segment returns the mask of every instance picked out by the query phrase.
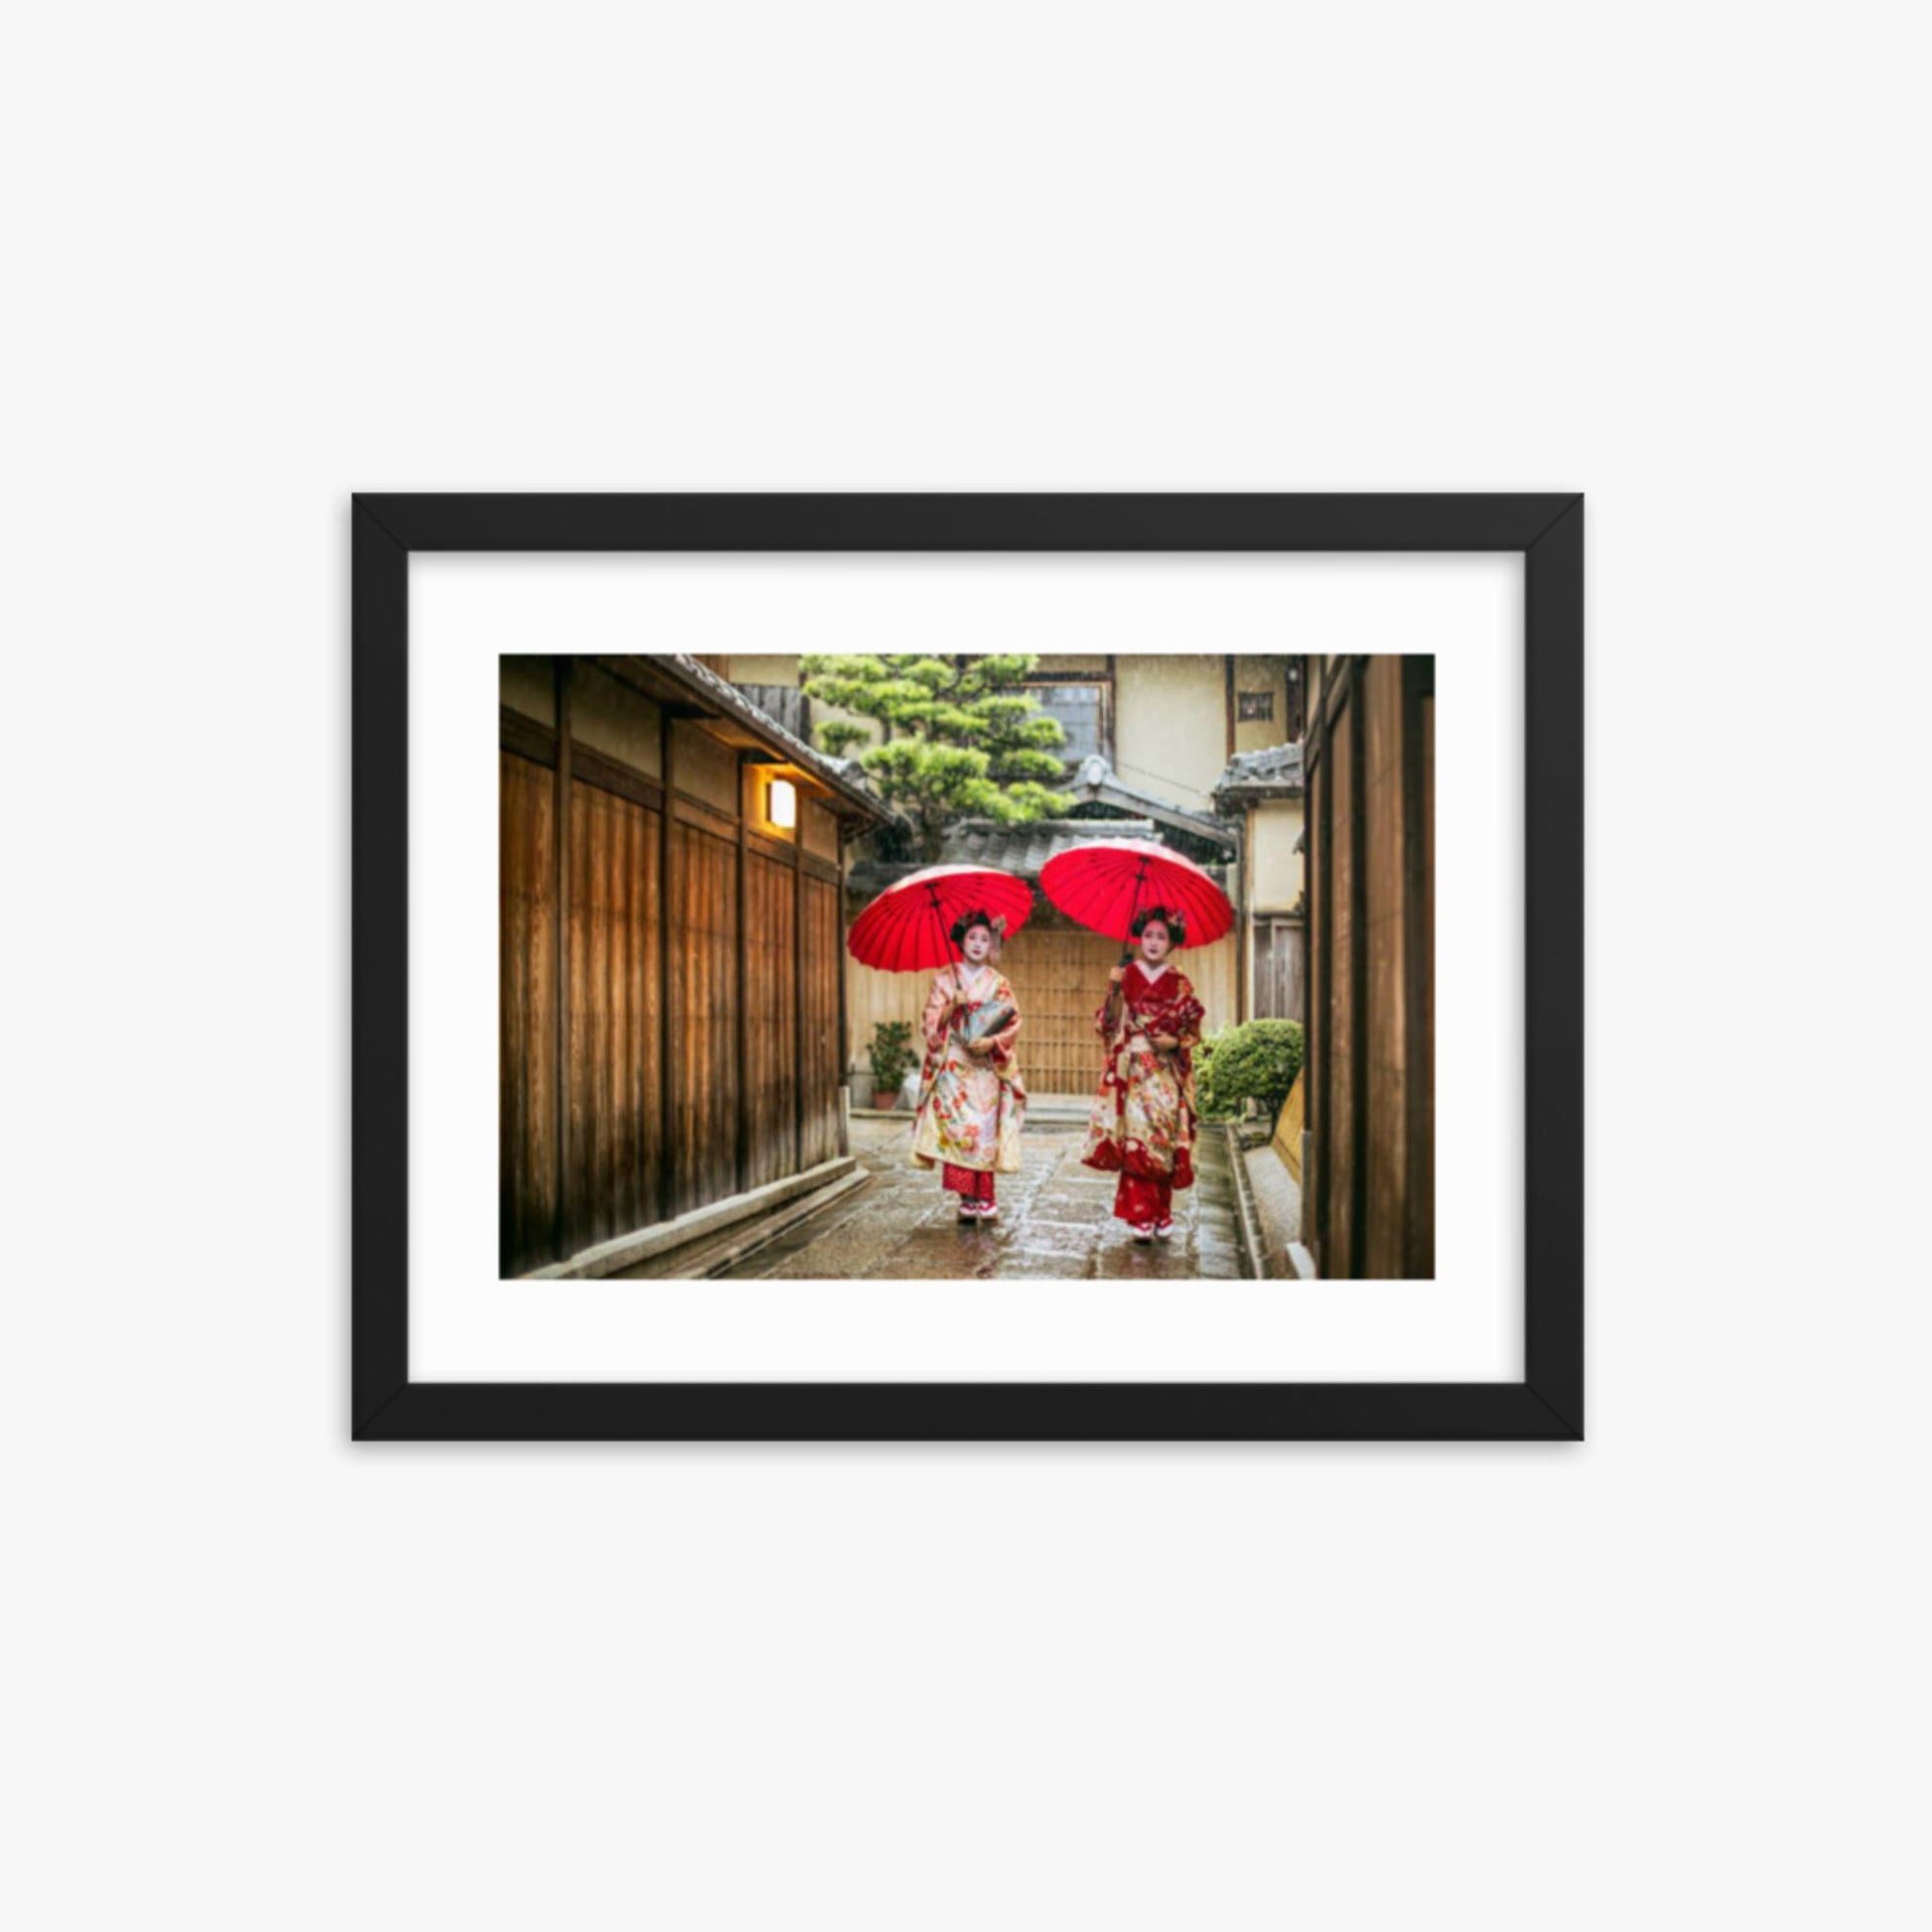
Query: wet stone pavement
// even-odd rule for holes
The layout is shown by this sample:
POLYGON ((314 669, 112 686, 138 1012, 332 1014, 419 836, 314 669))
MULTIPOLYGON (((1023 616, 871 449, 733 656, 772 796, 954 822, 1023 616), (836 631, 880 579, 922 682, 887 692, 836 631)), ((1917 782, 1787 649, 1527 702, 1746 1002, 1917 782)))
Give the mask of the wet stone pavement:
POLYGON ((724 1279, 1237 1279, 1241 1274, 1232 1183, 1222 1135, 1213 1130, 1197 1145, 1197 1181, 1174 1197, 1174 1231, 1169 1240, 1139 1247, 1111 1212, 1116 1177, 1083 1167, 1078 1160, 1085 1129, 1072 1121, 1030 1124, 1025 1134, 1022 1172, 998 1176, 999 1218, 989 1223, 959 1223, 955 1197, 941 1188, 938 1173, 909 1164, 910 1120, 853 1119, 850 1150, 872 1176, 866 1185, 722 1273, 724 1279))

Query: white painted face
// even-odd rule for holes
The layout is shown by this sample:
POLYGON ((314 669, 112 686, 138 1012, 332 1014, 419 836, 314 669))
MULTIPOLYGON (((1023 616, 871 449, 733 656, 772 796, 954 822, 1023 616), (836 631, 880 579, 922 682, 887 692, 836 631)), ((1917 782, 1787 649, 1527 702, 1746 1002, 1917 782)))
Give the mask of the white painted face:
POLYGON ((968 929, 962 940, 962 949, 965 957, 971 964, 978 965, 984 963, 990 955, 993 944, 993 934, 987 926, 977 924, 968 929))
POLYGON ((1157 965, 1166 957, 1172 947, 1169 930, 1165 923, 1159 920, 1150 920, 1143 929, 1140 942, 1143 959, 1150 965, 1157 965))

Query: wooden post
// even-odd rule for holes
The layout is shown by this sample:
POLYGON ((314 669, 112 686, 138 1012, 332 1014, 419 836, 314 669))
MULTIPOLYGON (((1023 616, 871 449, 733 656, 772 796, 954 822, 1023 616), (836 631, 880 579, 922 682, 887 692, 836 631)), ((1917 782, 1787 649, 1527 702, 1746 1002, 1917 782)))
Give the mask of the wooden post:
POLYGON ((1318 870, 1326 849, 1317 829, 1321 789, 1315 741, 1311 732, 1304 741, 1305 823, 1304 862, 1307 922, 1304 1094, 1305 1150, 1302 1176, 1302 1236, 1319 1268, 1321 1211, 1318 1177, 1320 1132, 1325 1125, 1323 1042, 1326 1025, 1320 997, 1325 914, 1318 870))
POLYGON ((1231 760, 1235 755, 1237 738, 1236 727, 1236 683, 1233 655, 1227 655, 1223 657, 1226 721, 1226 756, 1231 760))
POLYGON ((752 1104, 749 1071, 751 982, 749 964, 749 816, 746 806, 748 768, 758 755, 741 753, 739 764, 736 983, 737 1113, 736 1154, 737 1185, 741 1193, 750 1190, 752 1104))
MULTIPOLYGON (((839 827, 839 878, 835 904, 837 925, 834 964, 837 980, 838 1087, 842 1095, 849 1089, 851 1055, 848 1026, 846 949, 844 943, 847 865, 845 823, 841 819, 839 827)), ((839 1107, 839 1135, 837 1153, 842 1156, 849 1154, 849 1099, 839 1107)))
POLYGON ((675 721, 667 704, 660 712, 660 768, 663 791, 657 910, 659 982, 659 1099, 658 1219, 669 1220, 679 1211, 680 1201, 675 1165, 679 1140, 674 1127, 676 1067, 670 994, 674 981, 671 953, 681 931, 674 916, 673 862, 672 853, 675 825, 674 751, 675 721))
POLYGON ((1434 1043, 1431 1024, 1433 952, 1427 824, 1426 707, 1433 697, 1434 656, 1409 655, 1402 658, 1400 774, 1403 851, 1402 900, 1404 1035, 1404 1222, 1401 1246, 1404 1272, 1409 1279, 1426 1280, 1434 1276, 1433 1130, 1434 1043))
POLYGON ((572 853, 572 724, 571 711, 574 658, 561 655, 553 665, 556 723, 556 759, 554 769, 554 797, 556 881, 554 890, 556 982, 556 1200, 553 1244, 557 1261, 569 1255, 572 1236, 568 1206, 570 1179, 574 1166, 571 1147, 570 1068, 571 1027, 570 1000, 570 928, 572 853))
POLYGON ((1251 801, 1245 809, 1236 866, 1237 896, 1236 938, 1237 1024, 1246 1023, 1251 1011, 1250 978, 1254 968, 1255 930, 1252 908, 1252 853, 1256 808, 1251 801))
POLYGON ((1369 994, 1367 793, 1366 776, 1366 718, 1367 658, 1354 655, 1347 660, 1347 725, 1350 735, 1350 799, 1351 900, 1349 976, 1352 1017, 1351 1065, 1353 1152, 1349 1211, 1351 1279, 1364 1279, 1367 1226, 1367 1166, 1369 1154, 1369 994))
POLYGON ((1309 1151, 1303 1163, 1303 1228, 1318 1269, 1322 1269, 1327 1226, 1325 1142, 1330 1114, 1330 1027, 1331 927, 1329 847, 1330 783, 1326 731, 1317 712, 1311 710, 1305 745, 1305 836, 1304 871, 1308 909, 1308 974, 1305 1120, 1309 1151))
POLYGON ((805 1031, 806 988, 804 975, 805 878, 803 867, 803 841, 805 814, 812 807, 800 792, 793 831, 793 884, 794 888, 793 966, 795 1015, 794 1037, 794 1173, 804 1172, 805 1071, 806 1067, 805 1031))

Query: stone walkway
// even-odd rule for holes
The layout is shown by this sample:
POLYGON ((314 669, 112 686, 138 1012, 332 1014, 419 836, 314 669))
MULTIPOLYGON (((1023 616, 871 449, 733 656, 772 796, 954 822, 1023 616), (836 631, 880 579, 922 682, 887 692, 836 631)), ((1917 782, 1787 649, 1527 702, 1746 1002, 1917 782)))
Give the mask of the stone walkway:
POLYGON ((1172 1239, 1141 1248, 1111 1212, 1116 1179, 1081 1166, 1078 1157, 1085 1130, 1067 1120, 1029 1125, 1024 1138, 1023 1170, 997 1178, 1001 1216, 991 1223, 961 1225, 956 1218, 956 1197, 941 1189, 937 1173, 909 1165, 910 1120, 852 1120, 851 1150, 873 1176, 867 1185, 723 1273, 724 1279, 1238 1279, 1241 1273, 1232 1185, 1223 1137, 1213 1129, 1199 1143, 1196 1184, 1176 1195, 1172 1239))
POLYGON ((1250 1149, 1245 1156, 1261 1230, 1268 1276, 1289 1276, 1294 1272, 1288 1258, 1290 1244, 1301 1240, 1301 1188, 1271 1145, 1250 1149))

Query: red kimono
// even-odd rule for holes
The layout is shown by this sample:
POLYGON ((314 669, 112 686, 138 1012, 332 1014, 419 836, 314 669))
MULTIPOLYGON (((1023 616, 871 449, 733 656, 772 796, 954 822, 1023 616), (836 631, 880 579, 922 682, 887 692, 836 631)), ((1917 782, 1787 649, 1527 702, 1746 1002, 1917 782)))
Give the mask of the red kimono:
POLYGON ((1107 1060, 1090 1112, 1089 1133, 1081 1158, 1086 1166, 1121 1174, 1113 1212, 1138 1230, 1155 1228, 1171 1219, 1173 1189, 1192 1185, 1191 1151, 1198 1129, 1191 1049, 1199 1040, 1204 1012, 1187 978, 1172 966, 1154 977, 1137 960, 1127 967, 1121 986, 1120 1018, 1110 1030, 1104 1005, 1096 1016, 1096 1032, 1107 1041, 1107 1060), (1153 1036, 1166 1034, 1177 1038, 1180 1045, 1165 1054, 1154 1046, 1153 1036))

